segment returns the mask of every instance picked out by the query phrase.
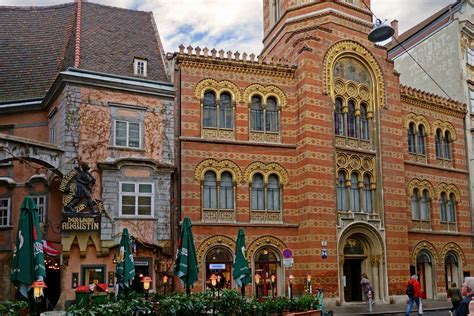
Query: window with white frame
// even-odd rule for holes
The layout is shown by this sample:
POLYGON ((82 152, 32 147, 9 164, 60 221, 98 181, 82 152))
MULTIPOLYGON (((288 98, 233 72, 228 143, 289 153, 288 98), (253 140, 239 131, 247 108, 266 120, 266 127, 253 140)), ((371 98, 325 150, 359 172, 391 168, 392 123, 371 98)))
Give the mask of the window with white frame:
POLYGON ((47 214, 46 213, 46 197, 45 195, 42 195, 38 196, 32 196, 33 200, 35 203, 38 209, 39 219, 40 223, 46 223, 47 214))
POLYGON ((141 148, 141 133, 142 135, 141 127, 141 123, 118 120, 114 120, 114 142, 115 146, 122 147, 137 148, 141 148))
POLYGON ((467 63, 472 66, 474 66, 474 49, 473 49, 469 47, 468 46, 466 50, 467 56, 467 63))
POLYGON ((120 182, 120 215, 125 216, 153 216, 154 212, 154 183, 144 183, 124 182, 120 182))
POLYGON ((0 198, 0 227, 5 227, 10 226, 10 199, 8 198, 0 198))
POLYGON ((138 76, 141 76, 146 77, 147 75, 147 60, 136 58, 134 60, 134 74, 138 76))

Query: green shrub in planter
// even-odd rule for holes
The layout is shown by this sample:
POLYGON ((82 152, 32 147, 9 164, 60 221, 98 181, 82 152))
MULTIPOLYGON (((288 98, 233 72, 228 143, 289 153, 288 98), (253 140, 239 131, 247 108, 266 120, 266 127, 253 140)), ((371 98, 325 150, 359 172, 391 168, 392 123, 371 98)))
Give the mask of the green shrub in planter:
POLYGON ((13 316, 20 315, 21 310, 28 308, 28 302, 26 301, 20 300, 18 301, 4 301, 0 302, 0 315, 4 315, 13 316))

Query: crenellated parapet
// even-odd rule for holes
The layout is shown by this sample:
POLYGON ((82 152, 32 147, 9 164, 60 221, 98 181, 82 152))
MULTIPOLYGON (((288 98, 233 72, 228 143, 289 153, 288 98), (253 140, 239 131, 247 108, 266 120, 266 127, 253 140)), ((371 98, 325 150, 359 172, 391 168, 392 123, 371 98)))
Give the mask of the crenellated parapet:
POLYGON ((431 93, 418 89, 403 85, 400 85, 401 91, 401 101, 410 104, 414 104, 434 110, 439 112, 457 116, 458 117, 464 117, 467 112, 467 108, 466 104, 461 102, 439 96, 435 94, 431 93))
POLYGON ((177 55, 177 63, 182 64, 193 65, 202 68, 228 68, 228 70, 251 72, 275 72, 292 76, 297 65, 292 65, 289 60, 282 58, 265 58, 260 55, 251 54, 230 51, 218 50, 214 48, 210 49, 204 46, 204 48, 180 45, 177 55))

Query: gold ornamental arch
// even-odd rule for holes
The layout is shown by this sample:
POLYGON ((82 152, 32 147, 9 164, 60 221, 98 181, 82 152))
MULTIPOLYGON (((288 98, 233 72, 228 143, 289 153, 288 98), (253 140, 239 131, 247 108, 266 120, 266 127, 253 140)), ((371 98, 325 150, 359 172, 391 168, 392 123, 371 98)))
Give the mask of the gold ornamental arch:
POLYGON ((374 94, 376 97, 375 103, 382 107, 386 104, 385 93, 385 85, 382 71, 375 57, 363 46, 357 42, 345 40, 346 41, 341 41, 333 45, 327 52, 324 58, 324 93, 332 96, 333 100, 335 98, 334 89, 335 80, 334 75, 334 66, 338 60, 344 57, 353 58, 362 63, 367 69, 370 75, 373 84, 374 94))

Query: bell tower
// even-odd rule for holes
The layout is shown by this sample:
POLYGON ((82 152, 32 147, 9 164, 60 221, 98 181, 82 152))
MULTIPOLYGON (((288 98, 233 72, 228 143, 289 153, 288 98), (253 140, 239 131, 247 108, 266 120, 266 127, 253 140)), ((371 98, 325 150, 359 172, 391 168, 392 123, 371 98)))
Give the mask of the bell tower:
POLYGON ((327 37, 333 40, 342 39, 353 39, 360 42, 367 40, 367 35, 372 27, 372 15, 370 11, 370 0, 263 0, 264 37, 263 41, 264 47, 262 53, 264 57, 277 56, 293 60, 292 48, 301 49, 298 44, 302 41, 302 36, 311 39, 327 37), (315 36, 315 31, 320 34, 315 36))

